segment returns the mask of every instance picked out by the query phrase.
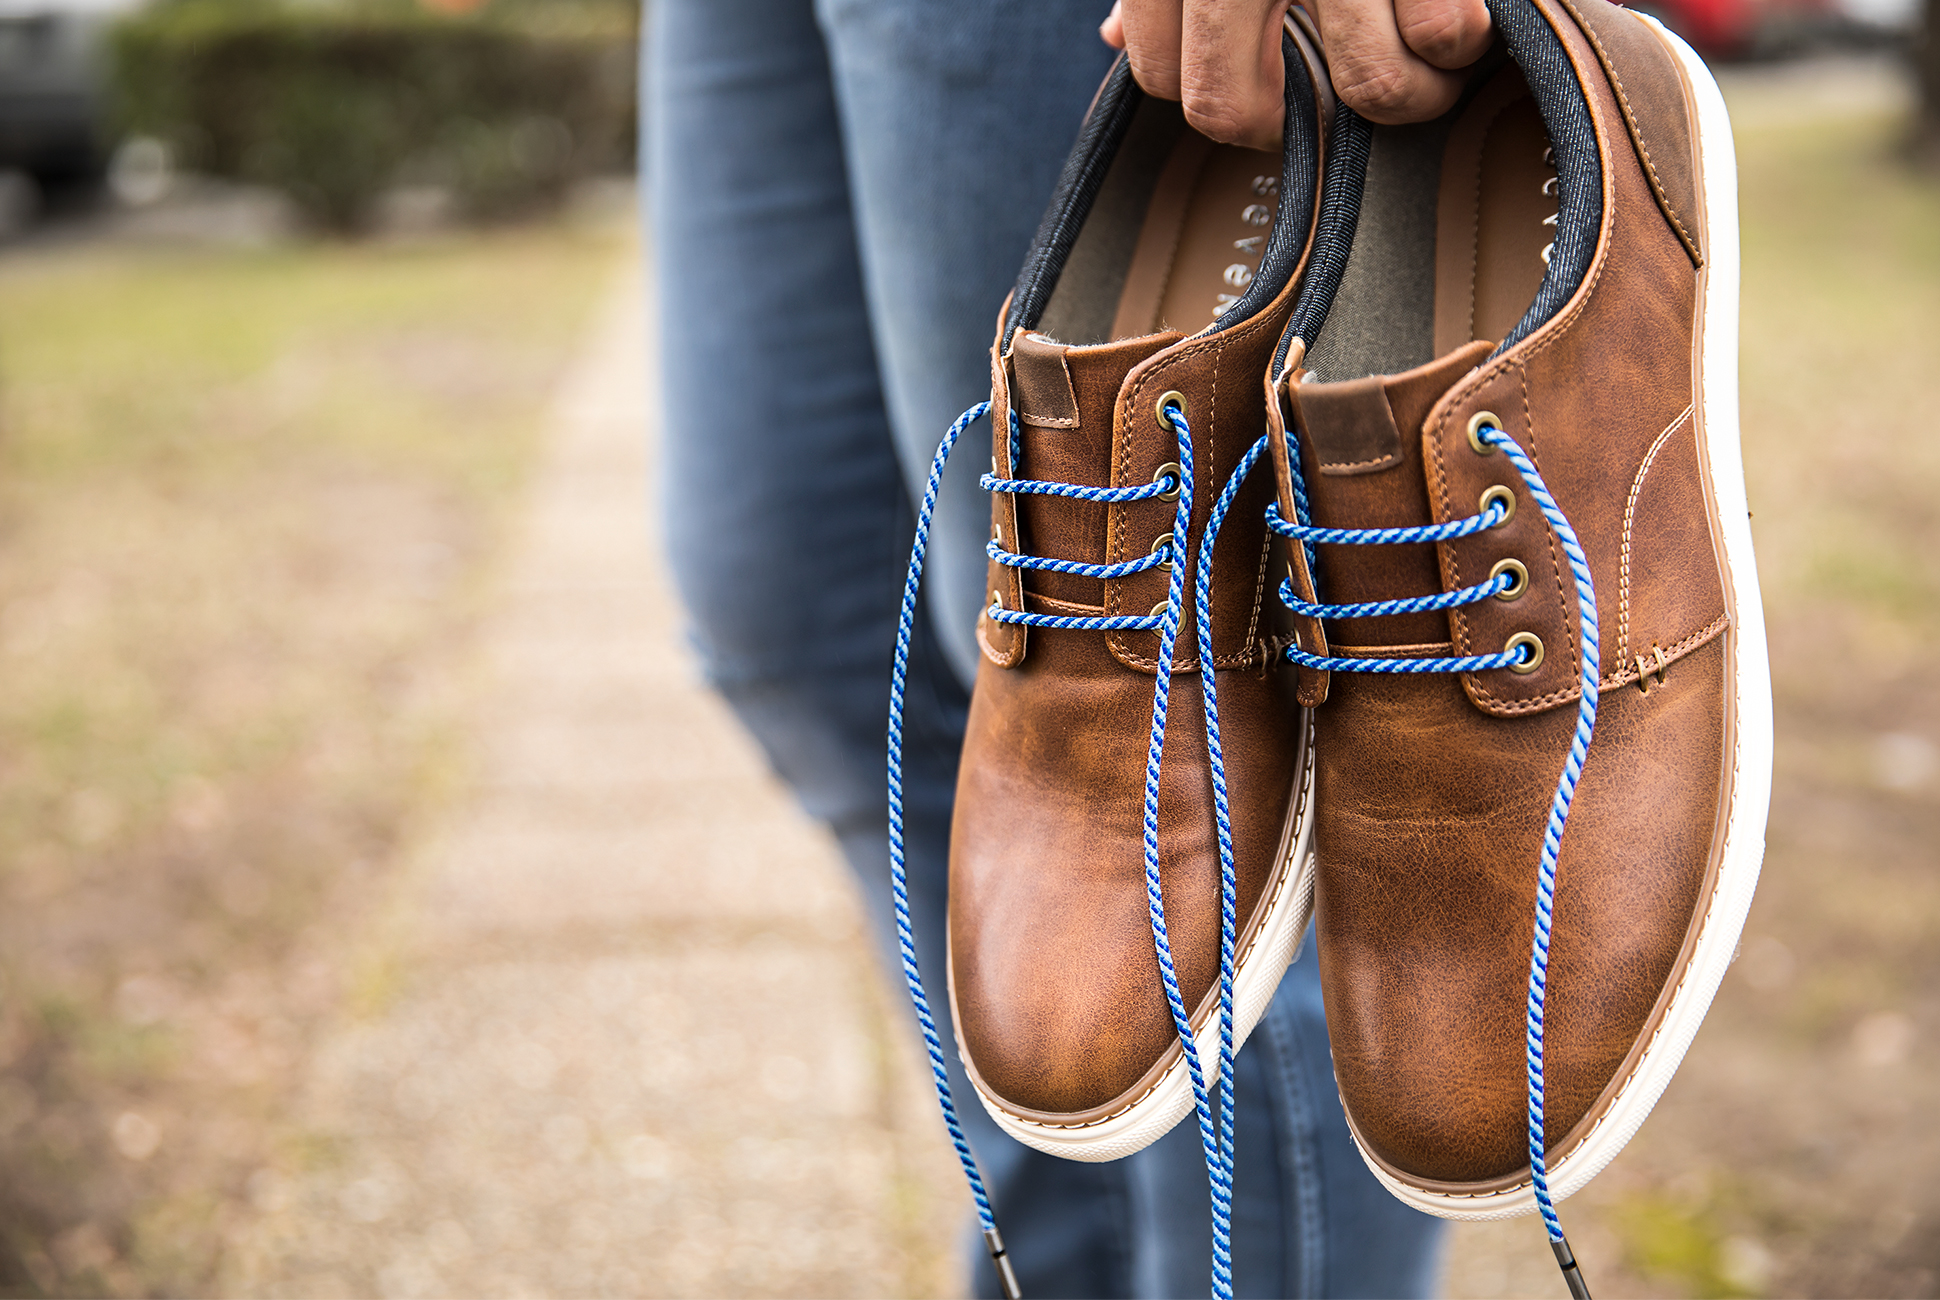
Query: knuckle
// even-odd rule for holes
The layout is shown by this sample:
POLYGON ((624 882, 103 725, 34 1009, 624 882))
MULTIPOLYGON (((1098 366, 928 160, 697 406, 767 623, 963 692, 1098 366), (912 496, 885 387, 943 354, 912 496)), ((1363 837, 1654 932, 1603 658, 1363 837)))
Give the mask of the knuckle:
POLYGON ((1432 5, 1419 8, 1399 21, 1399 35, 1408 47, 1424 57, 1432 60, 1456 57, 1467 50, 1479 36, 1478 26, 1469 7, 1453 5, 1432 5))
POLYGON ((1337 63, 1334 70, 1335 88, 1340 97, 1360 114, 1376 117, 1402 111, 1412 106, 1415 87, 1408 68, 1398 58, 1377 56, 1337 63))
POLYGON ((1431 10, 1413 15, 1399 22, 1399 33, 1406 46, 1425 56, 1451 50, 1460 44, 1465 34, 1465 25, 1458 14, 1443 10, 1431 10))
POLYGON ((1148 94, 1156 98, 1175 100, 1180 97, 1180 80, 1177 59, 1154 54, 1132 45, 1128 50, 1134 80, 1148 94))
POLYGON ((1240 105, 1229 96, 1195 90, 1185 96, 1183 107, 1188 124, 1201 134, 1222 142, 1233 142, 1246 134, 1251 124, 1249 116, 1240 105))

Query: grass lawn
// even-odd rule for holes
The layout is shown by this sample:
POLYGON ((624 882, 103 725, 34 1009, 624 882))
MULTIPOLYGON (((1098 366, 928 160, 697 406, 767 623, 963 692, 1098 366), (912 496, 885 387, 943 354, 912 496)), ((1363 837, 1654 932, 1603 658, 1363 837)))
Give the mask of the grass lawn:
MULTIPOLYGON (((1940 1141, 1930 1117, 1940 1106, 1940 720, 1940 282, 1940 180, 1909 174, 1896 155, 1905 120, 1894 113, 1786 108, 1781 89, 1755 85, 1756 100, 1735 96, 1743 221, 1743 441, 1773 657, 1777 718, 1776 776, 1763 881, 1734 967, 1679 1076, 1630 1148, 1563 1215, 1598 1296, 1929 1296, 1940 1282, 1940 1141)), ((1461 1230, 1456 1246, 1456 1295, 1562 1295, 1540 1227, 1524 1220, 1461 1230)))
POLYGON ((387 867, 458 766, 450 728, 462 693, 465 641, 534 449, 545 400, 628 248, 624 229, 564 224, 422 242, 221 252, 75 246, 0 257, 0 1294, 207 1294, 218 1275, 225 1228, 247 1202, 313 1024, 350 991, 323 937, 377 903, 387 867))

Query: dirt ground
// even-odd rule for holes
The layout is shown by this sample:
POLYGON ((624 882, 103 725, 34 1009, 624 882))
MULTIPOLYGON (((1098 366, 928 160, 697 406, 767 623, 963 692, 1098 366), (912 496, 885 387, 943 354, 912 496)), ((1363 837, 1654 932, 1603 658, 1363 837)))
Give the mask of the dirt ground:
MULTIPOLYGON (((962 1198, 888 991, 864 956, 855 900, 826 840, 794 812, 688 666, 644 518, 642 343, 626 243, 609 225, 358 249, 129 250, 53 247, 0 260, 0 1295, 903 1295, 956 1293, 962 1198), (808 1077, 837 1080, 822 1111, 805 1113, 808 1077)), ((1940 1141, 1924 1118, 1940 1099, 1940 880, 1932 869, 1940 830, 1940 438, 1940 183, 1909 176, 1896 156, 1905 92, 1883 64, 1847 63, 1734 74, 1744 225, 1744 436, 1774 661, 1779 751, 1765 877, 1738 962, 1677 1080, 1629 1150, 1565 1211, 1599 1296, 1926 1296, 1940 1291, 1940 1141)), ((1562 1294, 1539 1229, 1528 1220, 1453 1233, 1446 1289, 1465 1297, 1562 1294)))
POLYGON ((237 1233, 220 1282, 228 1294, 269 1297, 934 1295, 954 1292, 961 1189, 859 922, 852 883, 826 839, 793 805, 724 709, 695 679, 670 586, 640 508, 649 478, 642 294, 636 268, 627 268, 551 410, 541 461, 480 643, 470 786, 400 865, 364 958, 383 972, 361 1007, 319 1036, 304 1085, 287 1107, 285 1154, 252 1178, 257 1214, 237 1233))
POLYGON ((58 238, 0 256, 0 1292, 11 1294, 208 1294, 237 1228, 252 1215, 252 1178, 278 1159, 288 1101, 309 1069, 315 1029, 365 995, 357 939, 412 833, 457 785, 465 654, 539 439, 545 407, 627 245, 625 221, 357 247, 150 244, 58 238))

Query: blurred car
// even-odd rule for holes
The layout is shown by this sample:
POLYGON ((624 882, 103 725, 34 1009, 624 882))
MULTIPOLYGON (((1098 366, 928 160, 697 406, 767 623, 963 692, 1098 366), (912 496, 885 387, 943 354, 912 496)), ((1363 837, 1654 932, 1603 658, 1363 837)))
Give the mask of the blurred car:
POLYGON ((1919 24, 1919 0, 1638 0, 1628 6, 1658 18, 1710 60, 1781 57, 1803 53, 1814 48, 1871 46, 1904 42, 1919 24))
POLYGON ((101 36, 116 13, 132 6, 135 0, 0 0, 0 170, 22 173, 43 184, 98 179, 107 165, 101 36))

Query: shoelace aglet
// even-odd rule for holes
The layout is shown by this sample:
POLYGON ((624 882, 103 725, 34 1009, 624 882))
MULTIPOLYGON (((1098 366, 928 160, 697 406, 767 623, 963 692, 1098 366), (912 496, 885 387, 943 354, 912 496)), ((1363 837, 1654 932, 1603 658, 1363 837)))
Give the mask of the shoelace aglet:
POLYGON ((1566 1237, 1560 1237, 1550 1242, 1554 1254, 1568 1286, 1572 1300, 1591 1300, 1591 1296, 1566 1237))
POLYGON ((994 1225, 982 1232, 985 1244, 998 1277, 1005 1300, 1022 1300, 1022 1293, 998 1229, 994 1225))

